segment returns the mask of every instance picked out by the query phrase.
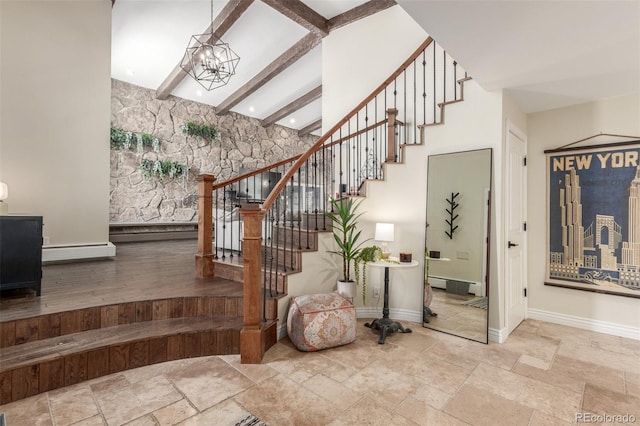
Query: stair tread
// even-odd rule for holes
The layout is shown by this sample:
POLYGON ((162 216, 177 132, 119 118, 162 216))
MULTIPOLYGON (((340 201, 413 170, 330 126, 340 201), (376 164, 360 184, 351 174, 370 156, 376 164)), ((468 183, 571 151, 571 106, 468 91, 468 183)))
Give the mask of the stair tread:
POLYGON ((197 331, 212 330, 241 330, 243 321, 242 317, 230 319, 192 318, 178 318, 135 323, 90 330, 36 341, 0 349, 0 372, 56 359, 66 355, 88 351, 120 344, 124 344, 152 337, 159 337, 197 331))

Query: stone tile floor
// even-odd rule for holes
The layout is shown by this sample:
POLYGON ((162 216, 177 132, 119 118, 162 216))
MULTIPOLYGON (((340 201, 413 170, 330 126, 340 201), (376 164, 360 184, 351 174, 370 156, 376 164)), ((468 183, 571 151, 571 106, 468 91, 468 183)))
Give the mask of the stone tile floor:
POLYGON ((423 328, 418 324, 406 324, 415 332, 390 336, 384 345, 377 345, 377 335, 358 320, 358 339, 350 345, 313 353, 298 352, 286 338, 270 349, 261 365, 241 365, 238 356, 216 356, 175 361, 122 372, 0 406, 0 412, 6 413, 7 426, 46 425, 233 425, 250 412, 272 426, 289 425, 559 425, 578 423, 577 415, 629 415, 640 424, 640 341, 633 340, 532 320, 523 321, 505 343, 485 345, 423 328))

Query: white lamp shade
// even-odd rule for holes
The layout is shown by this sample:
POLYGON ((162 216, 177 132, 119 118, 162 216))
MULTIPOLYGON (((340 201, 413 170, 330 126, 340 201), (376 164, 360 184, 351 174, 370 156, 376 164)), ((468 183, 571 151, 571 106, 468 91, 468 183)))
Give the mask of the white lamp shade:
POLYGON ((2 182, 0 182, 0 200, 4 200, 8 198, 8 188, 6 184, 2 182))
POLYGON ((390 242, 394 241, 394 224, 390 223, 376 223, 375 234, 374 239, 377 241, 386 242, 390 242))

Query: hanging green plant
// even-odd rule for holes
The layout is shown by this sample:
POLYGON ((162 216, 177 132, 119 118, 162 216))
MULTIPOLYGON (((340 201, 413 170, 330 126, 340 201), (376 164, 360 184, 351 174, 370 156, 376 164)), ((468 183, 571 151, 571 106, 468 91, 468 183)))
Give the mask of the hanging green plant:
POLYGON ((220 140, 220 134, 219 130, 214 127, 209 126, 204 124, 199 124, 190 121, 183 123, 180 127, 183 133, 190 136, 195 136, 203 138, 208 140, 212 142, 215 141, 220 140))
POLYGON ((161 179, 165 177, 173 178, 186 176, 189 170, 188 166, 172 161, 167 161, 142 159, 140 165, 140 170, 145 178, 149 178, 156 176, 161 179))
POLYGON ((138 152, 142 152, 145 147, 151 147, 154 152, 158 152, 160 147, 160 143, 159 139, 154 137, 150 134, 146 133, 137 133, 129 131, 126 131, 120 128, 113 128, 112 126, 110 134, 110 141, 111 149, 115 149, 128 150, 135 146, 138 152))
POLYGON ((360 278, 362 275, 362 289, 363 305, 366 305, 366 268, 367 262, 375 262, 382 257, 382 249, 374 245, 369 247, 362 248, 358 257, 356 257, 354 264, 355 279, 356 283, 360 283, 360 278), (362 274, 360 274, 360 265, 362 265, 362 274))

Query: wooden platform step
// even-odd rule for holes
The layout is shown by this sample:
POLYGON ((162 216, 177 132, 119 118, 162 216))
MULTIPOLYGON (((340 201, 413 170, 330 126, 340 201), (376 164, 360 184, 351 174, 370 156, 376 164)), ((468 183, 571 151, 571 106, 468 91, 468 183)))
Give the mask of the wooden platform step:
POLYGON ((235 318, 243 316, 243 306, 242 297, 210 296, 192 296, 188 297, 176 297, 120 303, 85 308, 41 315, 32 317, 0 322, 0 349, 44 339, 101 328, 134 323, 161 320, 173 318, 235 318))
POLYGON ((240 334, 243 318, 243 299, 239 296, 187 296, 109 304, 0 322, 0 405, 36 394, 124 370, 176 359, 212 355, 240 353, 240 334))
POLYGON ((178 359, 211 355, 236 354, 240 353, 240 331, 242 327, 242 317, 218 321, 211 318, 175 318, 126 324, 80 332, 8 347, 0 350, 0 405, 37 394, 128 369, 178 359))

